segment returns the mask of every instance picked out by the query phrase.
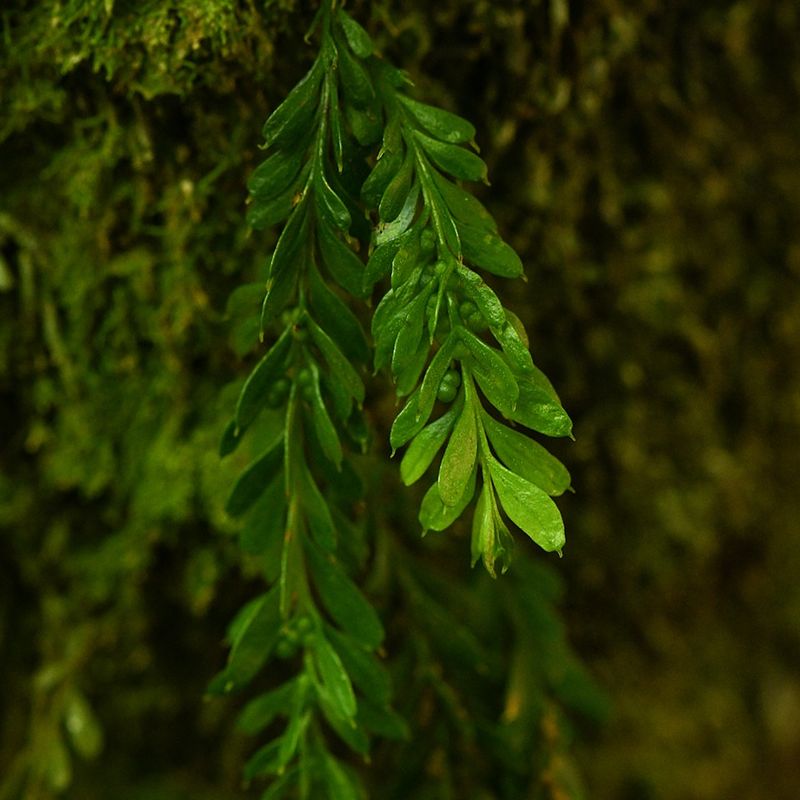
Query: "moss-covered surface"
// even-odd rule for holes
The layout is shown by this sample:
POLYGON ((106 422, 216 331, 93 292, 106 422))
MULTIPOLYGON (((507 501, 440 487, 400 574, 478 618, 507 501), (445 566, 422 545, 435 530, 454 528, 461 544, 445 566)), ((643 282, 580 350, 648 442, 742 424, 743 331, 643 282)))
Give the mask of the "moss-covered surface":
MULTIPOLYGON (((797 241, 800 188, 799 10, 792 0, 709 3, 462 2, 378 2, 352 5, 388 55, 411 71, 421 94, 474 120, 493 181, 482 197, 527 265, 529 282, 501 289, 529 326, 536 359, 553 379, 576 423, 576 442, 557 446, 578 491, 562 503, 569 536, 563 563, 565 616, 573 642, 612 700, 615 712, 605 726, 585 730, 576 758, 593 799, 704 800, 795 798, 800 779, 800 491, 800 246, 797 241)), ((219 464, 215 445, 233 395, 220 389, 247 370, 224 313, 230 290, 256 275, 271 242, 248 234, 244 222, 244 180, 257 159, 260 123, 303 70, 309 4, 286 0, 10 1, 0 12, 0 672, 0 798, 49 797, 70 763, 75 777, 65 796, 77 798, 235 798, 246 740, 231 732, 230 707, 198 699, 221 661, 223 624, 253 589, 242 577, 222 502, 237 465, 219 464), (104 731, 104 745, 85 721, 82 746, 95 760, 67 759, 59 744, 65 709, 80 718, 85 694, 104 731)), ((456 530, 445 557, 465 560, 468 545, 456 530)))

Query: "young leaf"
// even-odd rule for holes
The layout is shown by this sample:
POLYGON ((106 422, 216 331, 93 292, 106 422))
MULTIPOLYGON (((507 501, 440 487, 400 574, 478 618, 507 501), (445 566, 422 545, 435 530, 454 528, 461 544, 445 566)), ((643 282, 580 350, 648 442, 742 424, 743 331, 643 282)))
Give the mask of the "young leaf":
POLYGON ((423 475, 446 440, 461 412, 463 397, 463 392, 447 412, 439 418, 422 429, 412 440, 403 457, 400 467, 401 478, 406 486, 410 485, 417 481, 423 475))
POLYGON ((550 495, 561 495, 570 485, 570 477, 565 467, 542 446, 528 437, 500 423, 482 411, 482 420, 490 441, 495 452, 500 459, 509 469, 542 489, 550 495))
MULTIPOLYGON (((492 490, 490 485, 485 480, 478 498, 473 515, 471 533, 471 566, 474 567, 478 560, 489 550, 494 539, 494 517, 492 503, 489 494, 492 490)), ((493 571, 489 570, 493 577, 493 571)))
POLYGON ((556 551, 560 552, 565 542, 564 525, 559 510, 547 493, 524 478, 515 474, 501 465, 496 460, 490 459, 489 466, 492 481, 497 491, 502 507, 511 520, 535 542, 547 552, 556 551))
POLYGON ((400 100, 411 112, 418 123, 437 139, 454 144, 472 141, 476 132, 474 126, 466 120, 452 113, 442 109, 418 102, 404 95, 400 95, 400 100))
POLYGON ((340 627, 369 648, 378 647, 384 635, 383 627, 374 609, 356 586, 345 574, 339 564, 323 554, 312 543, 307 542, 306 550, 310 567, 314 577, 314 584, 327 611, 340 627))
POLYGON ((439 141, 419 132, 415 132, 415 137, 434 162, 442 169, 454 177, 460 179, 474 181, 487 181, 487 167, 481 158, 472 152, 459 146, 439 141))
POLYGON ((476 465, 477 451, 477 434, 476 411, 473 399, 465 385, 465 398, 463 408, 453 430, 441 463, 438 478, 439 497, 446 506, 455 506, 463 496, 476 465))

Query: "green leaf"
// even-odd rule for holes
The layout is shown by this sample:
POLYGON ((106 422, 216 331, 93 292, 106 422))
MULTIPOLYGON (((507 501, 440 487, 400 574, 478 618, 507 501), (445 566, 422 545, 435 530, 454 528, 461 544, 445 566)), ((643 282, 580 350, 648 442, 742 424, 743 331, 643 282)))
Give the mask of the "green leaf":
POLYGON ((505 353, 510 365, 517 373, 528 374, 533 372, 535 368, 528 347, 528 340, 520 321, 511 311, 505 310, 507 320, 506 324, 492 330, 493 334, 505 353), (520 335, 521 328, 523 336, 520 335), (519 327, 515 323, 519 323, 519 327))
POLYGON ((463 393, 460 393, 458 398, 446 413, 420 431, 411 442, 404 455, 400 467, 401 478, 407 487, 414 483, 425 473, 452 430, 456 420, 460 416, 463 400, 463 393))
POLYGON ((309 293, 309 304, 316 320, 349 359, 358 363, 366 363, 369 358, 369 350, 364 333, 359 322, 348 307, 331 289, 327 287, 313 266, 308 269, 309 293))
POLYGON ((289 722, 280 740, 281 742, 277 762, 281 772, 296 753, 302 735, 311 720, 311 711, 303 711, 306 702, 307 694, 307 681, 303 675, 295 684, 293 693, 291 697, 288 717, 289 722))
POLYGON ((325 455, 336 467, 340 470, 343 456, 342 448, 336 428, 331 419, 321 393, 318 367, 313 362, 309 364, 312 377, 312 395, 310 401, 311 419, 314 430, 325 455))
POLYGON ((372 653, 361 644, 348 636, 344 635, 331 626, 326 626, 326 635, 336 650, 354 684, 366 697, 383 706, 388 703, 391 695, 391 679, 388 672, 372 653))
POLYGON ((340 564, 322 553, 310 542, 306 542, 308 562, 314 577, 314 584, 325 608, 331 616, 342 629, 371 649, 377 647, 383 639, 384 630, 376 611, 356 586, 345 574, 340 564))
POLYGON ((294 185, 281 194, 270 200, 252 200, 247 209, 246 220, 248 225, 255 230, 262 230, 273 226, 287 219, 295 206, 296 191, 294 185))
MULTIPOLYGON (((246 380, 236 406, 234 428, 232 432, 232 438, 237 439, 236 428, 241 432, 251 424, 266 405, 267 398, 274 382, 285 375, 287 364, 287 359, 290 349, 292 340, 290 329, 287 328, 254 369, 246 380)), ((230 447, 233 443, 229 437, 225 447, 230 447)))
POLYGON ((474 302, 478 310, 489 325, 494 330, 506 325, 506 316, 504 308, 494 291, 485 283, 481 277, 463 264, 459 264, 456 269, 456 273, 463 284, 467 297, 474 302))
POLYGON ((275 152, 258 166, 251 175, 247 183, 248 190, 262 202, 275 198, 290 189, 294 184, 304 162, 305 154, 303 147, 289 151, 279 150, 275 152))
POLYGON ((362 186, 360 194, 363 201, 369 208, 377 208, 382 197, 392 179, 402 167, 404 162, 403 153, 399 150, 386 149, 382 154, 362 186))
POLYGON ((427 339, 422 338, 419 343, 417 349, 398 372, 396 378, 396 394, 398 398, 404 397, 411 393, 417 385, 428 360, 430 346, 427 339))
POLYGON ((413 100, 404 95, 398 95, 400 100, 411 112, 418 123, 437 139, 454 144, 473 141, 476 133, 474 126, 466 120, 448 111, 413 100))
POLYGON ((421 255, 421 246, 418 230, 413 229, 405 235, 393 240, 401 243, 392 261, 391 280, 392 288, 396 288, 407 282, 417 269, 426 261, 421 255))
POLYGON ((438 478, 439 497, 446 506, 456 506, 463 496, 469 481, 476 467, 478 434, 474 401, 469 391, 469 387, 465 385, 463 392, 465 396, 464 406, 454 428, 441 462, 438 478))
POLYGON ((395 378, 413 358, 423 337, 423 329, 427 299, 427 293, 422 293, 415 298, 405 311, 402 322, 399 326, 399 332, 393 348, 391 366, 395 378))
POLYGON ((231 419, 227 424, 224 430, 220 441, 219 450, 219 457, 223 458, 236 450, 243 437, 244 432, 237 424, 235 419, 231 419))
POLYGON ((516 379, 500 353, 487 345, 466 329, 461 329, 460 334, 472 357, 472 371, 483 393, 492 404, 506 416, 511 416, 519 396, 519 387, 516 379))
POLYGON ((267 146, 275 144, 291 144, 303 133, 310 124, 317 105, 320 85, 323 72, 321 61, 317 60, 309 71, 292 90, 283 102, 278 106, 265 123, 262 132, 267 146))
POLYGON ((474 153, 462 147, 452 144, 441 142, 417 131, 414 136, 437 166, 454 177, 460 179, 474 181, 487 181, 487 168, 482 159, 474 153))
POLYGON ((410 736, 409 726, 401 716, 386 706, 372 702, 367 699, 360 699, 356 719, 359 725, 368 731, 389 739, 399 741, 409 740, 410 736))
POLYGON ((409 227, 412 223, 417 213, 418 201, 420 193, 420 187, 418 183, 414 182, 398 215, 390 222, 384 223, 375 231, 374 238, 376 244, 381 244, 396 239, 406 233, 409 227))
POLYGON ((465 260, 480 267, 497 276, 508 278, 518 278, 524 275, 524 269, 518 254, 496 234, 485 229, 459 221, 458 228, 463 256, 465 260))
POLYGON ((375 108, 369 107, 365 109, 360 109, 349 103, 345 103, 344 107, 346 115, 353 133, 358 143, 364 147, 369 147, 379 141, 383 132, 383 122, 382 117, 375 108))
POLYGON ((390 432, 390 442, 393 452, 413 438, 425 425, 430 414, 424 417, 420 410, 419 400, 421 387, 412 393, 404 406, 394 420, 390 432))
POLYGON ((492 458, 488 463, 492 481, 497 491, 502 507, 511 520, 535 542, 547 552, 556 551, 560 553, 565 541, 564 525, 559 510, 547 493, 529 481, 505 468, 492 458))
POLYGON ((462 513, 473 497, 475 491, 477 470, 475 469, 469 477, 463 494, 456 504, 451 506, 445 505, 439 493, 438 484, 433 484, 423 498, 419 515, 419 519, 424 533, 430 530, 441 531, 449 527, 462 513))
POLYGON ((344 768, 334 757, 329 754, 325 754, 323 761, 323 768, 325 775, 328 792, 328 796, 337 800, 361 800, 362 794, 358 789, 352 778, 348 774, 344 768))
POLYGON ((337 19, 344 33, 347 42, 354 53, 361 58, 368 58, 374 52, 374 46, 369 35, 362 26, 345 12, 340 9, 337 13, 337 19))
POLYGON ((255 777, 278 774, 280 767, 279 756, 282 739, 278 738, 262 747, 254 753, 246 763, 243 770, 243 775, 246 780, 251 780, 255 777))
POLYGON ((332 339, 313 320, 309 318, 308 325, 312 339, 331 370, 331 378, 342 384, 346 389, 348 393, 359 405, 363 404, 365 393, 364 384, 359 374, 332 339))
MULTIPOLYGON (((494 516, 491 502, 489 495, 491 485, 484 481, 473 514, 471 533, 471 566, 474 567, 478 560, 489 550, 494 539, 494 516)), ((489 570, 493 577, 493 571, 489 570)))
POLYGON ((492 232, 497 232, 497 224, 487 209, 468 191, 452 182, 437 172, 432 175, 436 186, 453 217, 460 223, 467 223, 492 232))
POLYGON ((320 491, 313 477, 305 465, 301 467, 302 475, 302 484, 300 488, 304 508, 315 542, 325 551, 329 553, 335 551, 337 541, 336 530, 329 506, 327 501, 320 491))
POLYGON ((245 513, 267 489, 269 485, 276 475, 282 464, 283 454, 283 445, 280 441, 275 444, 263 455, 249 466, 238 479, 228 499, 225 509, 230 516, 237 517, 245 513))
POLYGON ((279 558, 281 541, 284 533, 286 508, 284 484, 282 471, 278 470, 270 484, 253 507, 239 535, 240 546, 245 553, 256 555, 267 553, 279 558))
POLYGON ((290 298, 296 284, 299 270, 299 261, 305 249, 308 216, 305 203, 301 201, 295 208, 279 238, 271 258, 265 296, 261 314, 261 328, 264 329, 268 321, 274 318, 285 306, 290 298))
POLYGON ((364 294, 367 295, 372 292, 374 285, 388 275, 392 265, 395 256, 401 246, 402 240, 398 238, 377 246, 372 252, 366 266, 364 276, 364 294))
POLYGON ((237 720, 237 727, 240 731, 253 735, 265 729, 279 715, 287 715, 289 706, 289 702, 293 694, 297 679, 293 678, 279 687, 263 694, 248 702, 243 709, 237 720))
POLYGON ((413 156, 408 153, 399 169, 387 186, 381 198, 378 208, 380 220, 385 223, 391 222, 397 218, 405 206, 412 187, 413 177, 413 156))
POLYGON ((351 294, 359 297, 363 297, 364 265, 358 257, 335 233, 329 226, 322 224, 317 227, 318 240, 323 262, 334 279, 341 287, 351 294))
POLYGON ((511 418, 531 429, 550 436, 558 437, 571 435, 572 423, 568 415, 559 402, 553 400, 551 394, 539 382, 535 383, 527 376, 519 381, 519 397, 516 407, 510 415, 511 418))
POLYGON ((423 421, 419 429, 427 422, 435 402, 440 383, 452 360, 458 340, 456 336, 451 332, 433 357, 421 384, 419 398, 419 419, 423 421))
POLYGON ((315 664, 320 676, 322 685, 327 694, 336 713, 345 718, 351 718, 355 715, 357 706, 352 684, 339 656, 325 637, 320 633, 313 637, 313 655, 315 664))
POLYGON ((542 446, 528 437, 502 424, 483 412, 482 419, 493 448, 499 459, 512 471, 539 487, 550 495, 559 496, 570 487, 570 477, 565 467, 542 446))
POLYGON ((373 103, 375 95, 371 81, 363 66, 352 56, 350 50, 345 47, 337 47, 338 59, 337 63, 340 74, 340 85, 352 104, 358 108, 365 109, 373 103))
POLYGON ((496 578, 496 565, 499 565, 501 573, 505 573, 510 565, 513 546, 513 541, 507 527, 498 512, 491 482, 484 474, 484 484, 475 509, 472 525, 471 546, 471 562, 473 567, 480 557, 483 561, 485 566, 491 577, 496 578))
POLYGON ((209 685, 208 691, 212 693, 230 692, 238 689, 247 684, 257 673, 269 657, 278 639, 281 622, 279 606, 279 591, 277 585, 252 605, 247 617, 238 625, 226 668, 209 685))
POLYGON ((329 84, 329 88, 330 108, 329 113, 331 138, 333 143, 334 157, 338 172, 341 174, 344 168, 344 136, 342 126, 342 119, 339 104, 339 99, 338 90, 334 81, 328 76, 329 84))
MULTIPOLYGON (((325 229, 330 226, 346 231, 350 228, 351 216, 344 202, 333 189, 329 183, 322 169, 316 169, 313 177, 314 195, 321 223, 318 229, 325 229)), ((335 238, 332 230, 330 235, 335 238)))
POLYGON ((355 752, 363 756, 369 752, 369 740, 365 731, 356 725, 354 718, 343 716, 328 697, 324 691, 319 693, 319 705, 327 722, 342 740, 355 752))
POLYGON ((69 694, 64 707, 64 726, 77 753, 85 759, 93 759, 99 754, 103 747, 103 732, 95 714, 83 693, 77 690, 73 690, 69 694))

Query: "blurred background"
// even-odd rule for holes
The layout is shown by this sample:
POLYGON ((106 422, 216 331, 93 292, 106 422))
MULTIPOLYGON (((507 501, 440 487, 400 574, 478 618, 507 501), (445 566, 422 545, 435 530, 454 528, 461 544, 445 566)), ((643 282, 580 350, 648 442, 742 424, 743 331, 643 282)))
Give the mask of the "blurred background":
MULTIPOLYGON (((552 445, 572 474, 576 492, 559 502, 567 524, 560 607, 571 644, 611 704, 604 722, 576 723, 573 757, 590 797, 599 800, 794 800, 800 791, 800 54, 800 8, 794 0, 703 2, 380 0, 347 4, 389 58, 410 72, 420 96, 473 120, 493 185, 476 190, 526 264, 528 281, 495 285, 529 329, 534 358, 555 384, 575 423, 575 440, 552 445)), ((312 51, 302 41, 314 9, 296 0, 8 0, 0 11, 0 732, 0 798, 186 798, 235 797, 244 742, 227 738, 229 712, 198 700, 221 661, 224 624, 251 588, 241 585, 233 527, 221 507, 237 466, 220 464, 215 447, 237 387, 222 388, 244 375, 253 332, 230 326, 225 304, 233 288, 255 278, 271 242, 249 234, 244 223, 245 181, 257 161, 261 122, 303 72, 312 51), (36 791, 19 789, 27 758, 47 773, 36 791), (68 749, 53 732, 62 725, 73 735, 68 749)), ((378 427, 383 415, 379 381, 372 386, 378 427)), ((467 546, 456 530, 454 558, 467 546)))

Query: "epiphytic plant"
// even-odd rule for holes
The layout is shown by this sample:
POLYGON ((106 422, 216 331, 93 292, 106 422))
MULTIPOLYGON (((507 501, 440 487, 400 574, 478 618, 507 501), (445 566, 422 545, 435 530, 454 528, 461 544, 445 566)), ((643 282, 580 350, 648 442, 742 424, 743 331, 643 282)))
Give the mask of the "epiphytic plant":
POLYGON ((364 565, 368 546, 355 512, 361 483, 355 461, 369 439, 362 371, 372 355, 376 372, 390 366, 398 397, 408 398, 391 429, 391 448, 407 447, 399 467, 406 485, 423 477, 444 446, 437 476, 421 503, 420 520, 425 531, 447 529, 478 494, 472 525, 472 563, 481 558, 490 574, 508 567, 512 542, 500 510, 546 551, 560 551, 564 541, 563 522, 551 498, 569 487, 569 477, 562 465, 513 423, 550 435, 569 435, 572 426, 548 380, 532 363, 523 326, 474 270, 478 267, 501 277, 521 277, 522 265, 481 203, 456 181, 486 179, 486 165, 466 144, 474 141, 474 127, 460 117, 409 98, 409 78, 377 56, 367 32, 334 2, 324 0, 312 27, 321 44, 310 70, 271 115, 262 129, 268 156, 250 177, 249 223, 255 230, 283 224, 269 263, 260 320, 261 340, 272 343, 245 383, 221 445, 222 456, 233 452, 249 430, 257 455, 235 484, 226 509, 245 518, 240 547, 261 559, 269 590, 246 605, 229 626, 230 655, 226 667, 211 684, 211 692, 231 692, 251 682, 272 656, 291 664, 286 680, 247 703, 239 720, 244 731, 279 731, 245 766, 246 778, 273 777, 265 798, 294 792, 303 797, 357 798, 358 778, 331 749, 323 722, 357 753, 367 754, 370 734, 403 738, 407 726, 390 707, 390 681, 376 654, 385 633, 378 615, 352 578, 364 565), (372 317, 373 351, 351 306, 388 279, 390 284, 372 317))

